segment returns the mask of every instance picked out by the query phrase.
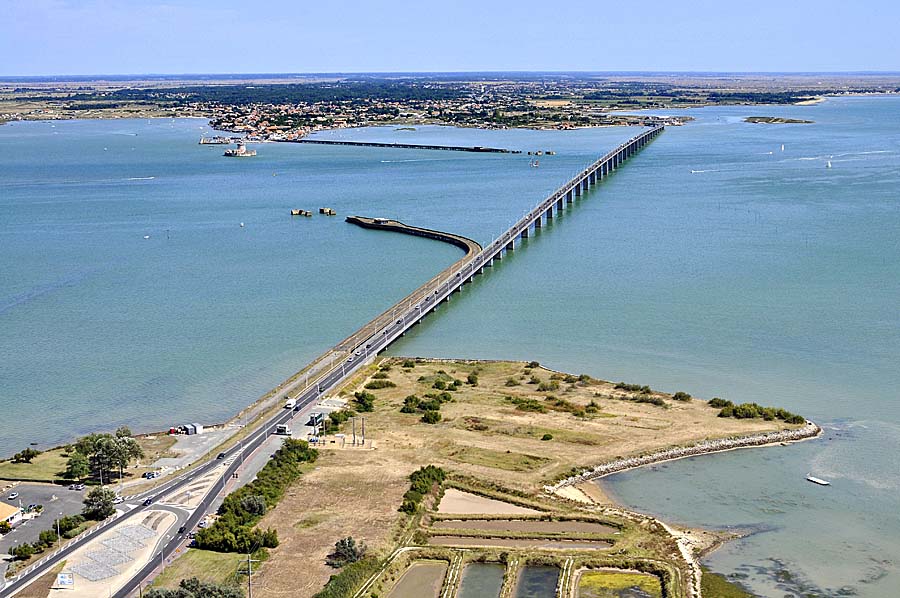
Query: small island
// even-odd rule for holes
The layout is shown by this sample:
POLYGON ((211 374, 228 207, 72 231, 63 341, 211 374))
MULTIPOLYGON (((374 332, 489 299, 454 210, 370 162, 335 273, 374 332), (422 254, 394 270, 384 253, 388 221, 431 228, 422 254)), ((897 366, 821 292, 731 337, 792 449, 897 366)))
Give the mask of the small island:
POLYGON ((814 124, 814 121, 799 119, 786 118, 782 117, 762 116, 751 116, 745 118, 743 122, 754 124, 814 124))

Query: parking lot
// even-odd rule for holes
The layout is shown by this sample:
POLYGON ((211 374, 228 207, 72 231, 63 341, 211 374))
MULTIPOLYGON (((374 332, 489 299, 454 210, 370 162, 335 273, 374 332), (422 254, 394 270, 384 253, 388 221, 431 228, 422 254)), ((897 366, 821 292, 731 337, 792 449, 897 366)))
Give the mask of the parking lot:
POLYGON ((61 515, 71 515, 81 513, 85 491, 70 490, 66 487, 46 484, 26 483, 21 483, 5 491, 0 498, 4 503, 25 508, 32 504, 44 505, 43 514, 32 520, 27 520, 17 525, 14 530, 4 536, 0 541, 0 553, 7 554, 9 548, 15 544, 34 542, 41 531, 52 528, 56 518, 61 515), (19 496, 11 501, 6 499, 13 492, 18 492, 19 496))

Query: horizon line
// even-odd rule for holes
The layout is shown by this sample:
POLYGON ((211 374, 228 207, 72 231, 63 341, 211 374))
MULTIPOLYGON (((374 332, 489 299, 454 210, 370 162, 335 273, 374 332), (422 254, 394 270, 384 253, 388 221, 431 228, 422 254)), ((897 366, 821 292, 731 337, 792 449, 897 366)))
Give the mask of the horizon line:
POLYGON ((762 75, 801 76, 900 76, 900 70, 791 71, 775 71, 681 70, 463 70, 457 71, 447 70, 445 71, 320 71, 298 72, 242 72, 132 73, 70 74, 0 75, 0 81, 33 80, 98 80, 111 79, 132 80, 144 78, 207 78, 222 77, 229 78, 296 77, 373 75, 386 76, 461 75, 646 75, 664 76, 668 75, 719 76, 723 75, 742 76, 762 75))

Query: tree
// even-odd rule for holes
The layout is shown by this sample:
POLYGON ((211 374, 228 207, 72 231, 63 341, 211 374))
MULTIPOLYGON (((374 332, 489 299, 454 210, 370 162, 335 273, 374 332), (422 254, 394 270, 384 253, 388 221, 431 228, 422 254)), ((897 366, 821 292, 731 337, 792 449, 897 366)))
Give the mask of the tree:
POLYGON ((74 451, 68 459, 64 476, 67 479, 81 479, 89 475, 90 471, 90 466, 88 458, 80 452, 74 451))
POLYGON ((35 554, 35 549, 30 543, 24 543, 23 544, 10 547, 8 553, 17 560, 26 560, 35 554))
POLYGON ((29 447, 15 454, 12 459, 13 463, 31 463, 34 458, 41 454, 41 451, 34 449, 29 447))
POLYGON ((254 516, 260 517, 265 514, 267 509, 265 499, 259 495, 244 496, 240 501, 240 508, 254 516))
POLYGON ((364 556, 367 550, 365 543, 357 544, 355 540, 352 536, 338 540, 332 553, 327 556, 326 563, 332 567, 339 568, 359 560, 364 556))
POLYGON ((114 500, 116 495, 113 490, 101 487, 94 487, 87 495, 83 502, 84 503, 83 514, 87 519, 102 520, 110 516, 115 512, 114 500))
POLYGON ((10 524, 7 521, 3 520, 4 521, 0 521, 0 534, 4 534, 8 533, 12 529, 10 524))

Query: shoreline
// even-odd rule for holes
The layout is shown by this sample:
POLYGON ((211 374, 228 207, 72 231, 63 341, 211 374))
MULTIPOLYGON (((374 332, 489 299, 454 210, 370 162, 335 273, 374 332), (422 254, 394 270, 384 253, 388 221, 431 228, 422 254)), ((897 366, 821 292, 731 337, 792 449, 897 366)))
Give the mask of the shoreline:
POLYGON ((715 440, 707 440, 685 447, 675 447, 654 452, 646 455, 614 460, 600 464, 575 476, 571 476, 551 485, 544 486, 544 490, 549 493, 555 493, 564 487, 574 486, 618 473, 656 464, 700 455, 723 452, 740 449, 770 446, 785 442, 792 443, 818 437, 822 432, 821 427, 808 420, 806 425, 801 428, 754 434, 715 440))

